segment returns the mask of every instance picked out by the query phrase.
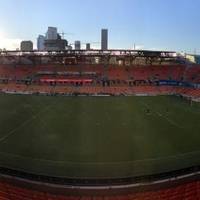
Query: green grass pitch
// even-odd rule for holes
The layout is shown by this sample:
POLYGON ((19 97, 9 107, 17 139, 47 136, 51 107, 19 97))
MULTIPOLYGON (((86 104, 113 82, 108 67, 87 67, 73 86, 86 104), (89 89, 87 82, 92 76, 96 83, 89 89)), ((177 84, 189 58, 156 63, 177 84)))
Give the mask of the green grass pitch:
POLYGON ((62 177, 81 178, 117 178, 146 175, 171 171, 200 164, 200 105, 195 103, 191 106, 187 101, 177 97, 168 96, 150 97, 55 97, 23 95, 0 95, 0 166, 43 175, 62 177))

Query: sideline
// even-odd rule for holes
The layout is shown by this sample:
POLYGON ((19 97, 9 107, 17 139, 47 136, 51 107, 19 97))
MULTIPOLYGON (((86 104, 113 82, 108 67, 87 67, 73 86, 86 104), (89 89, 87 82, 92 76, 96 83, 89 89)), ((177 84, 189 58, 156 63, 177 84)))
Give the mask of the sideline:
POLYGON ((63 185, 45 182, 41 182, 18 177, 12 176, 10 175, 0 174, 0 178, 1 177, 12 180, 17 181, 23 182, 23 183, 36 185, 40 187, 43 186, 45 186, 49 188, 65 189, 78 190, 90 190, 94 191, 109 190, 129 189, 135 189, 133 188, 143 187, 154 186, 163 184, 176 182, 179 181, 186 180, 190 178, 195 177, 200 175, 200 171, 197 171, 197 172, 185 174, 185 175, 176 176, 172 176, 171 178, 162 179, 150 182, 137 183, 116 185, 97 186, 85 186, 71 185, 73 184, 67 185, 63 185))

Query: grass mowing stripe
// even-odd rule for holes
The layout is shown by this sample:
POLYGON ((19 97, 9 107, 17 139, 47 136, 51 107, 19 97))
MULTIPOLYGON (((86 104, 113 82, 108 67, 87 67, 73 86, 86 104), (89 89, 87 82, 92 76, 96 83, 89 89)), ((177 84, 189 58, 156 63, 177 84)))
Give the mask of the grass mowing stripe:
MULTIPOLYGON (((53 176, 76 177, 110 177, 112 178, 130 176, 135 176, 160 172, 164 172, 167 170, 174 170, 198 164, 200 164, 199 147, 199 136, 200 124, 196 123, 198 120, 198 115, 191 112, 187 112, 183 109, 187 104, 183 102, 181 98, 176 97, 172 98, 168 97, 110 97, 106 98, 96 97, 69 97, 35 96, 21 96, 10 95, 6 96, 0 96, 0 121, 2 125, 1 134, 9 133, 11 134, 0 144, 0 166, 4 166, 40 174, 53 176), (12 111, 15 107, 19 108, 17 115, 13 115, 12 111), (146 108, 150 109, 150 114, 146 113, 146 108), (18 124, 14 123, 16 118, 18 119, 18 124), (10 133, 12 129, 16 129, 14 133, 10 133), (9 115, 8 118, 4 118, 5 114, 9 115), (7 122, 10 126, 3 126, 7 122), (21 124, 28 120, 25 125, 21 124), (184 129, 180 128, 181 125, 184 129)), ((187 110, 196 110, 188 104, 187 110)), ((197 104, 196 108, 200 108, 197 104)))
POLYGON ((0 143, 4 141, 9 137, 14 134, 15 134, 16 131, 26 125, 34 119, 38 118, 40 114, 41 114, 47 110, 54 105, 49 105, 47 106, 42 110, 41 111, 34 115, 32 115, 32 117, 26 120, 21 124, 15 128, 13 129, 5 135, 4 136, 0 138, 0 143))
MULTIPOLYGON (((164 118, 166 120, 171 124, 181 129, 185 129, 184 128, 172 120, 165 116, 161 113, 155 110, 153 110, 154 113, 160 117, 164 118)), ((152 110, 152 109, 147 103, 143 103, 144 106, 148 109, 152 110)))

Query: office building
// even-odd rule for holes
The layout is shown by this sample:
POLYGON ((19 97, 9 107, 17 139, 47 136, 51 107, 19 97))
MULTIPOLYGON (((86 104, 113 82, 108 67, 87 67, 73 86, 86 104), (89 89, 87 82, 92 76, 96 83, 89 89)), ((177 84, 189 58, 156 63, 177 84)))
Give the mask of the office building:
POLYGON ((108 30, 106 29, 102 29, 101 32, 101 49, 103 50, 107 50, 108 48, 108 30))
POLYGON ((80 50, 81 48, 81 42, 79 41, 75 41, 75 50, 80 50))
POLYGON ((58 35, 57 28, 55 27, 48 27, 48 29, 46 35, 46 40, 57 40, 58 39, 58 35))
POLYGON ((45 48, 44 44, 45 42, 45 37, 43 35, 39 35, 37 39, 37 48, 39 51, 43 51, 45 48))
POLYGON ((56 27, 48 27, 48 28, 44 42, 44 50, 49 51, 59 51, 66 50, 66 49, 68 45, 68 41, 64 39, 63 40, 58 32, 56 27))
POLYGON ((23 51, 33 51, 33 42, 31 41, 22 41, 20 46, 20 50, 23 51))
POLYGON ((91 48, 90 43, 87 43, 86 46, 86 50, 90 50, 91 48))

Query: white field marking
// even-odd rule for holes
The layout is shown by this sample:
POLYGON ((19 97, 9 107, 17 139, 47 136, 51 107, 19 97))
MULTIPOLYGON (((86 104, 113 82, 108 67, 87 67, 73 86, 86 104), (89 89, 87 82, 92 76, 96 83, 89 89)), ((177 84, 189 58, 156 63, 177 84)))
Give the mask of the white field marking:
MULTIPOLYGON (((132 188, 142 187, 146 186, 150 186, 165 183, 171 183, 175 181, 180 180, 187 178, 196 176, 196 175, 200 174, 200 172, 193 172, 195 173, 191 173, 184 176, 177 176, 165 179, 157 180, 159 181, 146 182, 136 183, 125 185, 117 185, 99 186, 84 186, 66 185, 59 185, 51 183, 34 181, 28 180, 23 178, 15 177, 8 175, 0 174, 1 177, 10 178, 16 180, 22 181, 25 183, 31 183, 37 185, 41 187, 43 184, 43 186, 47 186, 53 188, 71 189, 88 190, 108 190, 132 188)), ((89 179, 89 177, 85 177, 85 179, 89 179)), ((70 178, 75 178, 73 177, 67 177, 70 178)), ((123 177, 126 178, 130 178, 128 177, 123 177)), ((79 178, 81 177, 76 177, 79 178)))
MULTIPOLYGON (((183 129, 185 128, 181 126, 177 123, 169 118, 165 116, 161 113, 154 110, 152 111, 158 115, 158 116, 163 118, 169 122, 171 124, 181 129, 183 129)), ((150 106, 147 104, 143 102, 143 105, 147 108, 152 110, 150 106)))
MULTIPOLYGON (((39 115, 36 116, 36 113, 35 115, 31 106, 32 117, 33 115, 34 119, 36 119, 40 120, 40 121, 43 125, 44 126, 47 128, 49 128, 45 121, 41 119, 39 115)), ((40 114, 41 114, 41 113, 40 112, 40 114)))
POLYGON ((187 109, 185 105, 183 108, 187 113, 187 111, 192 113, 195 114, 200 115, 200 112, 193 111, 188 108, 187 109))
POLYGON ((49 105, 47 106, 42 110, 33 116, 29 119, 26 120, 21 124, 12 130, 2 137, 0 139, 0 143, 4 141, 9 137, 15 133, 18 129, 24 126, 30 122, 35 119, 42 113, 49 109, 52 105, 49 105))

